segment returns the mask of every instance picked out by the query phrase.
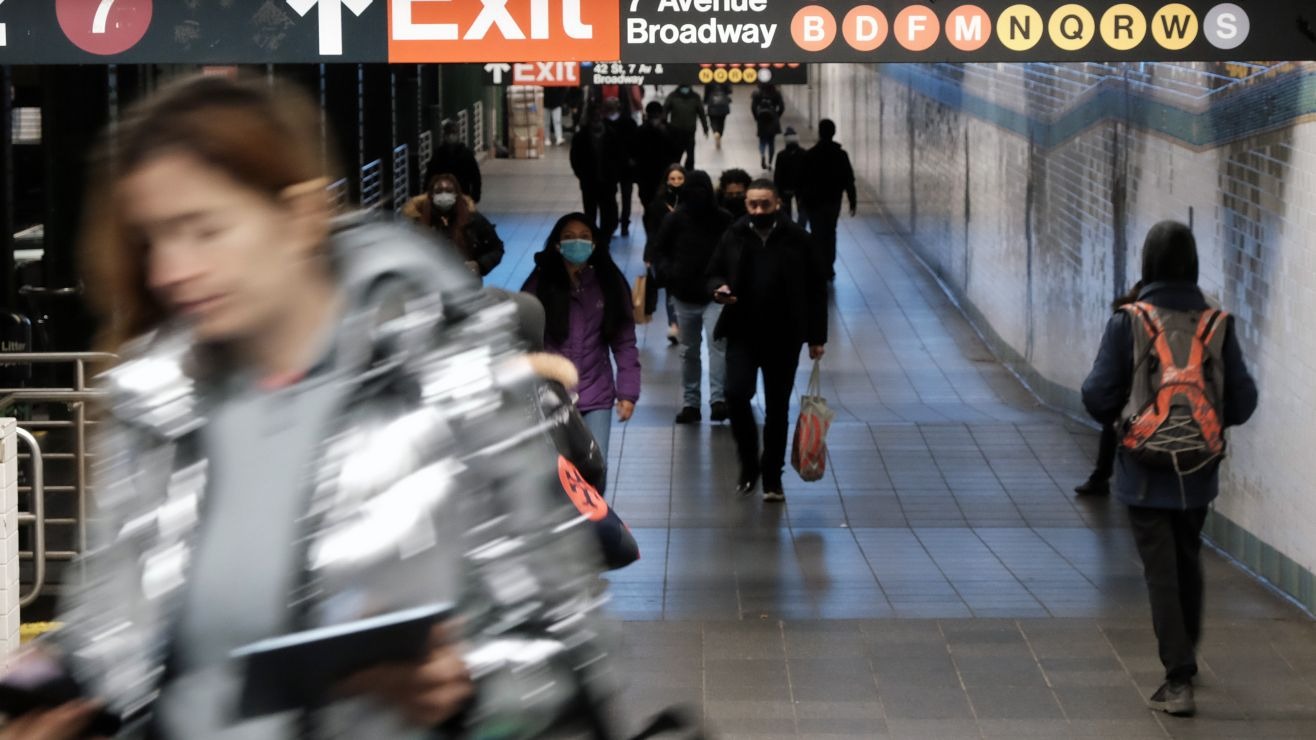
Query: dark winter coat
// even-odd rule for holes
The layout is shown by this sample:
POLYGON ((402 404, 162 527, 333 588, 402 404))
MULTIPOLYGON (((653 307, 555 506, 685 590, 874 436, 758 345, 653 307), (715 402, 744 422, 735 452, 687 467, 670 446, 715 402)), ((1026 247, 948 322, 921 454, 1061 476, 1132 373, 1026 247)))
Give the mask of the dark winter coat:
MULTIPOLYGON (((1198 472, 1184 477, 1181 485, 1177 473, 1146 468, 1133 459, 1121 447, 1117 452, 1114 493, 1122 503, 1140 507, 1181 510, 1205 507, 1217 497, 1219 489, 1218 463, 1198 472)), ((1129 399, 1133 380, 1133 326, 1129 316, 1122 311, 1113 315, 1107 325, 1096 360, 1082 387, 1083 403, 1089 414, 1100 423, 1116 425, 1129 399)), ((1234 318, 1230 317, 1227 324, 1223 352, 1224 375, 1223 422, 1226 427, 1242 424, 1250 418, 1257 406, 1258 394, 1255 383, 1247 369, 1234 326, 1234 318)), ((1190 282, 1165 283, 1151 283, 1142 289, 1138 299, 1160 308, 1174 310, 1203 310, 1209 307, 1199 288, 1190 282)))
POLYGON ((728 83, 710 83, 705 86, 703 101, 709 116, 726 116, 730 114, 730 108, 732 100, 732 89, 728 83))
POLYGON ((800 192, 806 204, 839 204, 842 194, 846 195, 853 206, 857 201, 857 197, 854 174, 848 154, 842 149, 841 145, 833 141, 820 141, 806 153, 803 188, 800 192))
POLYGON ((680 161, 683 151, 680 144, 673 138, 665 124, 648 121, 635 130, 633 142, 633 156, 635 163, 635 170, 634 174, 636 182, 650 182, 661 183, 669 166, 680 161))
POLYGON ((761 90, 754 93, 751 103, 751 109, 755 117, 758 138, 764 139, 773 137, 781 133, 780 119, 785 109, 784 102, 779 92, 774 91, 766 93, 761 90))
POLYGON ((738 302, 724 306, 715 331, 715 337, 779 343, 782 347, 825 344, 828 330, 827 265, 823 264, 809 234, 781 214, 765 242, 753 228, 747 217, 736 221, 725 233, 716 250, 707 271, 706 291, 710 298, 717 287, 726 284, 738 302), (756 298, 754 287, 765 282, 778 286, 780 290, 779 300, 761 301, 756 298))
POLYGON ((705 305, 713 299, 707 288, 707 270, 719 243, 733 221, 731 213, 716 207, 706 214, 696 215, 688 205, 679 208, 663 220, 657 233, 646 249, 646 260, 652 263, 658 283, 667 289, 673 297, 688 303, 705 305))
POLYGON ((616 122, 601 122, 583 129, 572 138, 569 157, 572 169, 582 186, 612 187, 630 176, 628 141, 626 137, 628 129, 621 125, 623 118, 616 122))
POLYGON ((695 132, 698 123, 706 134, 709 128, 705 109, 699 95, 691 91, 684 93, 678 89, 670 94, 665 101, 664 108, 668 125, 673 130, 687 134, 695 132))
POLYGON ((801 192, 804 182, 807 152, 797 144, 787 146, 776 155, 774 175, 774 182, 782 195, 793 195, 801 192))

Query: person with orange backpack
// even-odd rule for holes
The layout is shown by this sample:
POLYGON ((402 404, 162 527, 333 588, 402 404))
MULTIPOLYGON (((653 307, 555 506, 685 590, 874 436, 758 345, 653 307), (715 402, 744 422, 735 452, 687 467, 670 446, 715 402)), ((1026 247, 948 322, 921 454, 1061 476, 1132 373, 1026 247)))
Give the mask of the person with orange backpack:
POLYGON ((1166 671, 1165 681, 1149 700, 1150 707, 1179 717, 1195 714, 1192 679, 1197 672, 1196 649, 1201 633, 1204 584, 1200 557, 1201 533, 1211 503, 1219 493, 1219 467, 1225 453, 1225 428, 1247 422, 1257 407, 1258 390, 1246 367, 1232 316, 1209 305, 1198 285, 1198 258, 1194 236, 1187 225, 1165 220, 1151 228, 1143 247, 1142 288, 1135 302, 1121 307, 1108 322, 1094 365, 1081 390, 1086 410, 1097 422, 1115 425, 1118 441, 1113 492, 1129 509, 1131 528, 1144 567, 1159 655, 1166 671))

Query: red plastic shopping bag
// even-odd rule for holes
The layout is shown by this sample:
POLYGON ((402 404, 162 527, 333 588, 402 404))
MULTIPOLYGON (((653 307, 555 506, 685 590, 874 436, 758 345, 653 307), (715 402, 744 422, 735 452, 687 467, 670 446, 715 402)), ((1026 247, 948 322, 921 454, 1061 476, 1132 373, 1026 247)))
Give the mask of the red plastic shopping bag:
POLYGON ((826 436, 835 414, 828 406, 821 393, 820 360, 815 360, 808 387, 805 394, 801 396, 799 414, 792 446, 791 463, 802 479, 809 482, 820 480, 824 476, 826 461, 826 436))

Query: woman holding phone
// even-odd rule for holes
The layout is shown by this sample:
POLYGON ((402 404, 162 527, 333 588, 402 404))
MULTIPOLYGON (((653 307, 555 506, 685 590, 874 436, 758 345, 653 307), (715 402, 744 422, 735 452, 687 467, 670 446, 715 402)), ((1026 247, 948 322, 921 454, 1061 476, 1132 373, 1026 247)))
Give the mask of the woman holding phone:
POLYGON ((97 459, 93 544, 86 558, 87 584, 65 604, 62 628, 18 658, 20 674, 42 666, 80 698, 15 720, 0 738, 79 737, 100 713, 125 723, 122 736, 160 738, 427 737, 438 727, 476 735, 496 724, 501 737, 531 737, 590 712, 581 669, 600 658, 586 626, 589 537, 554 487, 551 453, 536 429, 526 430, 533 375, 520 349, 513 307, 479 291, 477 277, 409 229, 352 218, 334 221, 325 188, 334 173, 321 159, 318 110, 302 94, 282 87, 207 77, 180 82, 137 106, 114 133, 90 197, 86 254, 107 343, 122 359, 102 380, 108 397, 97 459), (413 660, 368 666, 311 706, 244 719, 238 710, 245 680, 233 652, 262 640, 437 604, 453 604, 455 619, 435 625, 413 660))

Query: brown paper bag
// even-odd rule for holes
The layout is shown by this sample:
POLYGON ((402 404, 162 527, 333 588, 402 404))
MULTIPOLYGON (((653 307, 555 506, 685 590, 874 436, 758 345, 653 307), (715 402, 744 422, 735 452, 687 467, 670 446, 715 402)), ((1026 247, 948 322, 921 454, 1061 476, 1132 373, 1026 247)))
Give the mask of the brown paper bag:
POLYGON ((651 315, 646 312, 646 295, 648 276, 642 274, 636 278, 632 288, 632 303, 634 320, 637 325, 649 323, 651 315))

